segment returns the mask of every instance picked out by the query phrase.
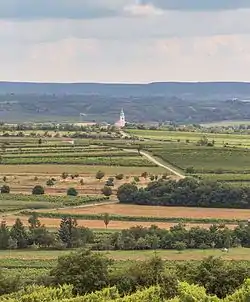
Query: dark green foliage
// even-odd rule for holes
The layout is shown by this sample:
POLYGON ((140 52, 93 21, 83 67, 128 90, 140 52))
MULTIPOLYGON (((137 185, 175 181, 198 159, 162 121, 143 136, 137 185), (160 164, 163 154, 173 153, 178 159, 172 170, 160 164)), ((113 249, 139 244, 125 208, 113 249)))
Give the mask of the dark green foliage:
POLYGON ((70 196, 77 196, 78 195, 78 191, 74 188, 69 188, 67 191, 67 195, 70 196))
POLYGON ((1 188, 1 193, 4 194, 9 194, 10 192, 10 187, 7 185, 3 185, 1 188))
POLYGON ((5 221, 2 221, 0 227, 0 249, 7 249, 9 246, 10 232, 8 227, 7 226, 5 221))
POLYGON ((10 231, 10 235, 11 239, 16 241, 17 247, 17 248, 22 249, 27 247, 29 242, 28 241, 28 235, 22 222, 19 218, 17 218, 14 225, 12 227, 10 231))
POLYGON ((32 190, 32 194, 35 195, 42 195, 46 192, 44 192, 44 188, 42 186, 38 185, 36 185, 32 190))
POLYGON ((134 199, 134 197, 138 191, 138 189, 136 185, 130 184, 123 184, 118 188, 117 195, 118 198, 121 203, 133 203, 134 199))
POLYGON ((126 187, 129 185, 122 185, 118 190, 117 196, 120 202, 132 203, 140 205, 150 205, 173 206, 205 207, 218 208, 250 208, 250 187, 232 187, 226 184, 215 182, 205 181, 200 181, 193 178, 186 178, 178 181, 166 181, 162 179, 148 184, 146 188, 141 188, 138 190, 136 186, 130 187, 126 187))
POLYGON ((108 285, 109 281, 108 272, 110 261, 106 257, 99 254, 94 254, 89 251, 80 251, 82 252, 71 253, 70 255, 66 256, 59 257, 57 265, 50 273, 54 280, 54 284, 72 284, 74 289, 74 294, 82 294, 95 291, 103 288, 108 285))
POLYGON ((109 186, 105 185, 107 186, 104 186, 103 190, 102 188, 102 193, 106 196, 108 197, 112 195, 112 190, 109 186))
POLYGON ((188 282, 204 286, 209 294, 214 294, 221 298, 225 297, 227 295, 232 293, 243 283, 245 279, 249 277, 250 271, 250 267, 240 263, 234 262, 230 262, 217 258, 210 257, 195 265, 190 265, 190 263, 184 263, 178 265, 178 274, 182 280, 188 281, 188 282))
POLYGON ((62 218, 58 232, 59 237, 62 242, 64 243, 66 248, 78 247, 80 244, 80 240, 81 238, 79 230, 77 227, 77 221, 74 219, 64 217, 66 218, 62 218))

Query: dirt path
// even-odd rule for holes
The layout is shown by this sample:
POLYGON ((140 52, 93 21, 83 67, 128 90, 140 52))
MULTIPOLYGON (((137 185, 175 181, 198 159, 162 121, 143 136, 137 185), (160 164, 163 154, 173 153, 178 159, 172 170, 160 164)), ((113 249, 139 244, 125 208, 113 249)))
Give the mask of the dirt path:
MULTIPOLYGON (((153 156, 148 152, 144 151, 140 151, 140 154, 145 157, 151 162, 157 165, 158 166, 163 168, 169 171, 180 178, 180 179, 184 179, 186 176, 183 174, 179 172, 175 169, 166 163, 158 159, 153 156)), ((139 153, 138 152, 138 150, 124 149, 124 151, 131 152, 139 153)))

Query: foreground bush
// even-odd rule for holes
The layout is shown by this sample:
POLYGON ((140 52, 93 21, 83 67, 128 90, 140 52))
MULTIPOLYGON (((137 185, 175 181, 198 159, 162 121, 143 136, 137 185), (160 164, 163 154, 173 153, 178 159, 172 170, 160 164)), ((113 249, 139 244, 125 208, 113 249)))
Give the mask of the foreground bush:
POLYGON ((39 185, 37 185, 33 188, 32 193, 34 195, 43 195, 45 192, 43 187, 39 185))

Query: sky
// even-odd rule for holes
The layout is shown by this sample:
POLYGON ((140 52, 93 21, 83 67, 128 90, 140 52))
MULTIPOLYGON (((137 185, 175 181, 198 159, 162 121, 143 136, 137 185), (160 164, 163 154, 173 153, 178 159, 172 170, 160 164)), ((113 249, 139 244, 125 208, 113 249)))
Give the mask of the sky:
POLYGON ((66 82, 112 82, 143 83, 161 81, 250 81, 250 0, 0 0, 0 81, 66 82))

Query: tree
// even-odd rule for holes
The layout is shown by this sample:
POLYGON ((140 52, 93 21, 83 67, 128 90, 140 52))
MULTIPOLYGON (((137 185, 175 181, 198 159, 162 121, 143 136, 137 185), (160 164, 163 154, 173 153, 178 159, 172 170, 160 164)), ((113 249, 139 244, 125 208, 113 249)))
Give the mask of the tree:
POLYGON ((19 218, 17 218, 14 225, 12 227, 10 233, 11 238, 17 242, 17 248, 22 249, 22 248, 26 248, 28 245, 28 236, 24 226, 22 222, 19 218))
POLYGON ((142 177, 146 179, 147 179, 148 175, 148 171, 147 173, 146 171, 142 173, 141 176, 142 177))
POLYGON ((3 178, 4 183, 5 182, 7 182, 7 177, 5 175, 3 178))
POLYGON ((101 171, 98 171, 96 174, 96 179, 98 179, 100 181, 105 175, 105 173, 101 171))
POLYGON ((42 143, 42 139, 41 138, 38 140, 38 144, 41 145, 42 143))
POLYGON ((112 195, 112 189, 108 186, 104 186, 104 188, 102 190, 103 195, 104 195, 108 197, 112 195))
POLYGON ((43 195, 45 193, 44 188, 40 185, 36 185, 32 190, 32 194, 35 195, 43 195))
POLYGON ((118 188, 117 193, 118 200, 122 203, 132 203, 134 198, 134 196, 138 191, 138 189, 136 185, 130 184, 123 184, 118 188))
POLYGON ((7 185, 3 185, 1 188, 1 193, 4 194, 9 194, 10 192, 10 187, 7 185))
POLYGON ((108 275, 110 260, 101 254, 93 253, 89 251, 83 251, 79 252, 76 252, 66 256, 62 256, 58 258, 58 262, 56 266, 50 273, 53 278, 55 284, 72 284, 74 293, 79 295, 94 291, 99 290, 108 285, 109 279, 108 275))
POLYGON ((54 181, 52 179, 48 179, 50 180, 47 180, 46 185, 49 186, 54 186, 54 181))
POLYGON ((61 176, 62 179, 64 180, 68 178, 68 173, 64 172, 63 172, 61 176))
POLYGON ((30 242, 39 246, 40 247, 42 246, 47 247, 51 246, 55 241, 54 235, 47 230, 45 226, 41 224, 40 220, 38 219, 38 215, 35 211, 30 217, 28 220, 29 224, 30 224, 29 228, 30 236, 30 242))
POLYGON ((106 230, 110 221, 110 215, 107 213, 106 212, 103 216, 103 220, 106 227, 106 230))
POLYGON ((10 232, 8 227, 7 226, 5 221, 2 221, 0 227, 0 249, 7 249, 8 247, 8 242, 10 238, 10 232))
POLYGON ((77 196, 78 195, 78 191, 74 188, 69 188, 67 191, 67 195, 70 196, 77 196))
POLYGON ((76 219, 72 219, 71 217, 63 217, 61 221, 59 231, 58 229, 58 234, 60 239, 66 246, 66 248, 70 248, 79 246, 80 240, 80 235, 79 230, 77 227, 77 223, 76 219))

